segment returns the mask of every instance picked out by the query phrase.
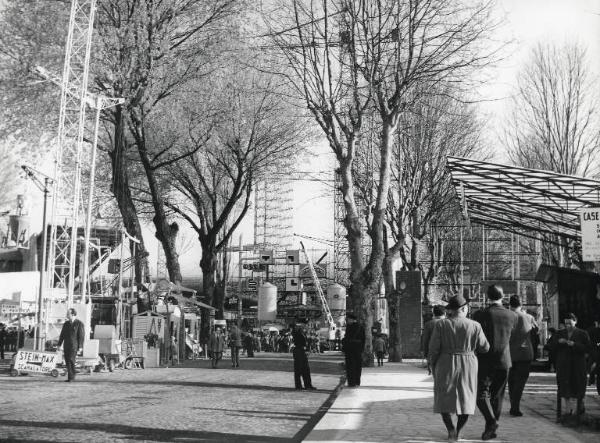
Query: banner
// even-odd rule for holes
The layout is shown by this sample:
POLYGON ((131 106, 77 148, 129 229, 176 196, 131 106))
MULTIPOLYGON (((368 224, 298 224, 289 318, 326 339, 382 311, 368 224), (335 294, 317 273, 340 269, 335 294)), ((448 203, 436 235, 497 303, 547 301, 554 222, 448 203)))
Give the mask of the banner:
POLYGON ((54 353, 35 351, 19 350, 16 355, 14 369, 21 372, 30 372, 49 373, 56 368, 56 364, 62 361, 62 357, 58 353, 54 353))

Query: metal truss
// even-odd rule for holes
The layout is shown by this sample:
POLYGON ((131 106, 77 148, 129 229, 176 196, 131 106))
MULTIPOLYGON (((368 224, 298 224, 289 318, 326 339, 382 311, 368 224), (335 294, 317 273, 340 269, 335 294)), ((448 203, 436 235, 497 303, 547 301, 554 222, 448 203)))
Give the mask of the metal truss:
POLYGON ((72 2, 61 88, 61 100, 58 135, 58 146, 55 159, 55 178, 53 192, 48 276, 49 286, 66 289, 70 305, 74 291, 77 238, 77 229, 83 201, 81 189, 81 170, 86 116, 88 75, 96 0, 73 0, 72 2))
POLYGON ((498 164, 456 157, 447 157, 447 167, 463 211, 470 222, 479 223, 488 227, 499 229, 534 238, 540 235, 550 242, 553 236, 558 236, 580 244, 580 228, 579 209, 600 205, 600 181, 587 178, 561 174, 553 172, 498 164))

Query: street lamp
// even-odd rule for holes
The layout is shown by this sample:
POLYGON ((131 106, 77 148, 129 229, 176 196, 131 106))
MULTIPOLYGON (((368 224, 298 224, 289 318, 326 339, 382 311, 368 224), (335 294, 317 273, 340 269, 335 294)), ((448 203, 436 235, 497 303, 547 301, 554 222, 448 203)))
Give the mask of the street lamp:
POLYGON ((26 165, 20 167, 25 171, 26 177, 31 179, 38 189, 42 191, 44 195, 43 212, 43 224, 41 233, 42 245, 42 253, 39 284, 38 299, 37 326, 34 331, 34 350, 43 350, 41 332, 42 318, 43 292, 45 276, 45 272, 47 264, 47 242, 46 238, 47 224, 47 202, 49 195, 49 186, 54 182, 50 177, 26 165), (44 182, 41 181, 38 175, 44 176, 44 182))

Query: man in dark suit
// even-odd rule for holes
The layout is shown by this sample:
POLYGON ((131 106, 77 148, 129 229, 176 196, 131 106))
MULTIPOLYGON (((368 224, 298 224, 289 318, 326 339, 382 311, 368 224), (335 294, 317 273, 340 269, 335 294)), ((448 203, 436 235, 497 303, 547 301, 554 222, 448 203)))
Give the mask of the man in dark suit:
POLYGON ((521 310, 521 302, 518 296, 512 295, 509 301, 510 310, 516 313, 518 317, 517 324, 510 340, 510 351, 512 366, 509 371, 508 378, 508 388, 511 407, 509 413, 513 416, 519 417, 523 415, 520 409, 520 403, 527 380, 529 376, 531 363, 534 355, 531 333, 533 326, 532 317, 521 310))
POLYGON ((85 336, 83 323, 76 318, 77 314, 76 310, 70 307, 67 311, 67 321, 63 324, 58 343, 59 350, 64 342, 64 358, 67 369, 68 377, 66 381, 69 382, 75 380, 75 367, 76 357, 82 350, 85 336))
POLYGON ((353 314, 347 314, 346 318, 347 322, 345 335, 342 341, 343 351, 345 355, 345 362, 348 386, 353 387, 360 386, 362 369, 362 354, 365 344, 365 330, 363 326, 357 322, 357 317, 353 314))
POLYGON ((484 354, 478 354, 478 380, 477 405, 486 421, 485 429, 482 435, 482 440, 488 440, 496 437, 496 432, 502 408, 509 370, 511 366, 510 346, 509 345, 511 336, 517 324, 517 314, 502 306, 502 300, 504 295, 501 286, 492 285, 487 289, 487 294, 490 305, 486 308, 476 313, 473 318, 481 324, 484 333, 490 345, 490 351, 484 354))
POLYGON ((431 374, 431 370, 430 363, 428 359, 429 351, 429 342, 431 338, 432 333, 436 323, 441 320, 445 319, 445 308, 440 305, 435 305, 433 308, 433 318, 425 323, 422 334, 421 339, 421 348, 424 358, 427 359, 427 364, 428 374, 431 374))
POLYGON ((308 342, 305 329, 306 325, 300 319, 296 324, 292 334, 294 345, 293 353, 294 365, 294 374, 295 388, 299 390, 303 389, 301 379, 304 383, 304 389, 311 390, 317 389, 312 384, 310 370, 307 353, 308 342))

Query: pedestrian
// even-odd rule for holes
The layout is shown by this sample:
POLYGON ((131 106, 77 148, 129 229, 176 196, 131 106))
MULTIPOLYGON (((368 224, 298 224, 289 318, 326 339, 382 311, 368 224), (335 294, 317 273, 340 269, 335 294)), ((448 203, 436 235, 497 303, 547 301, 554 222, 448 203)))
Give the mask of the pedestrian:
POLYGON ((234 324, 231 328, 229 336, 229 343, 231 351, 231 355, 232 367, 236 368, 239 367, 239 353, 242 346, 242 342, 241 335, 239 328, 234 324))
POLYGON ((4 355, 4 351, 6 340, 7 334, 4 323, 0 323, 0 359, 4 360, 5 356, 4 355))
POLYGON ((486 308, 476 313, 473 318, 481 324, 484 333, 490 345, 489 353, 478 354, 478 382, 477 405, 485 420, 485 428, 481 438, 485 440, 496 438, 508 376, 508 371, 511 365, 510 349, 509 345, 511 335, 517 324, 517 314, 502 306, 502 300, 504 296, 502 288, 496 284, 488 287, 487 294, 490 305, 486 308))
POLYGON ((422 334, 421 339, 421 348, 422 354, 427 361, 428 374, 431 375, 431 368, 430 364, 428 360, 429 350, 429 344, 432 332, 434 327, 437 322, 445 318, 445 308, 440 305, 435 305, 433 308, 433 318, 425 323, 422 334))
POLYGON ((552 338, 553 336, 556 332, 556 328, 552 327, 551 326, 548 330, 549 336, 544 347, 548 355, 548 368, 550 372, 554 372, 555 370, 555 363, 554 352, 552 349, 552 338))
POLYGON ((82 352, 85 337, 84 326, 82 322, 76 318, 77 314, 76 310, 70 307, 67 311, 67 321, 63 324, 59 338, 58 345, 59 349, 63 348, 65 364, 67 368, 67 374, 68 376, 66 382, 74 381, 76 374, 75 369, 76 357, 78 353, 82 352))
POLYGON ((514 295, 510 297, 509 304, 510 310, 517 314, 517 325, 510 338, 510 345, 511 367, 508 374, 508 387, 510 403, 510 408, 509 415, 519 417, 523 415, 520 409, 520 403, 525 385, 529 376, 531 364, 534 357, 533 345, 532 341, 533 317, 527 314, 521 310, 521 302, 518 296, 514 295))
POLYGON ((558 393, 562 403, 561 410, 566 412, 563 417, 563 423, 572 424, 572 420, 577 421, 584 410, 583 400, 585 396, 587 384, 586 361, 586 355, 590 347, 590 340, 587 332, 576 327, 577 319, 574 313, 567 313, 564 319, 565 329, 559 330, 553 335, 552 347, 555 353, 556 377, 558 388, 558 393))
POLYGON ((346 330, 345 335, 342 341, 342 349, 345 355, 345 365, 347 377, 347 382, 349 387, 353 387, 360 386, 361 382, 362 362, 362 354, 365 344, 365 330, 363 326, 357 322, 357 318, 354 314, 350 313, 346 317, 346 330))
POLYGON ((317 389, 312 384, 310 369, 308 359, 307 350, 308 342, 306 332, 306 325, 297 320, 292 336, 294 344, 293 352, 294 366, 294 375, 295 389, 300 390, 302 389, 313 390, 317 389), (305 384, 303 389, 302 382, 305 384))
POLYGON ((377 359, 378 366, 383 366, 383 359, 385 355, 387 352, 387 348, 386 343, 382 335, 383 334, 378 334, 378 335, 373 344, 373 351, 375 352, 377 359))
POLYGON ((590 350, 588 358, 588 369, 589 377, 588 384, 591 385, 596 384, 599 395, 600 393, 600 379, 598 376, 599 370, 598 363, 600 360, 600 321, 595 320, 590 328, 587 329, 588 336, 590 337, 590 350))
POLYGON ((469 416, 474 414, 477 396, 478 366, 477 353, 486 353, 489 349, 489 344, 479 323, 466 318, 469 300, 459 294, 451 298, 446 307, 449 311, 449 317, 436 322, 429 344, 429 350, 428 359, 431 363, 434 381, 434 413, 440 413, 448 432, 448 441, 453 442, 458 440, 460 432, 466 423, 469 416), (451 414, 457 414, 457 426, 453 424, 451 414))
POLYGON ((254 338, 252 332, 250 332, 252 331, 248 332, 244 338, 244 346, 246 350, 247 357, 254 357, 254 338))
POLYGON ((210 336, 208 346, 208 350, 211 355, 211 364, 212 368, 217 368, 219 362, 222 358, 225 346, 225 337, 220 326, 218 324, 214 329, 210 336))

